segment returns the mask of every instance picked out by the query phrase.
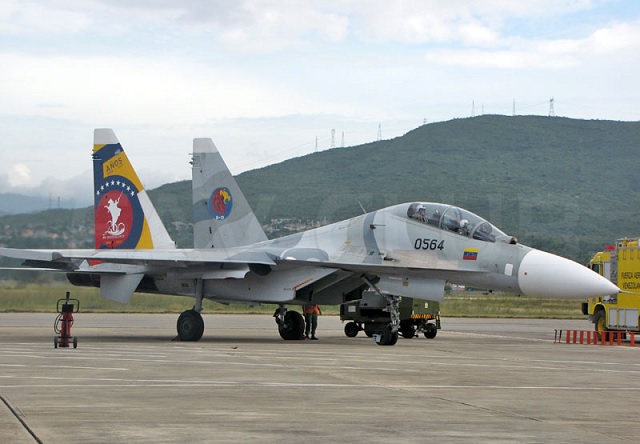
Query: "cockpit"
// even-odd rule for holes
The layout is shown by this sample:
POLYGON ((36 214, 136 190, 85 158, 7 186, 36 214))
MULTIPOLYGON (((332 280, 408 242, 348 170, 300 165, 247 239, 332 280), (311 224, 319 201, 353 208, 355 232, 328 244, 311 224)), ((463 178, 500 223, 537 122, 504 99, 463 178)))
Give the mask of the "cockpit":
POLYGON ((503 238, 509 238, 506 234, 484 219, 468 211, 461 208, 445 204, 416 202, 410 205, 407 212, 407 216, 411 219, 445 230, 478 240, 490 242, 496 242, 496 239, 503 238))

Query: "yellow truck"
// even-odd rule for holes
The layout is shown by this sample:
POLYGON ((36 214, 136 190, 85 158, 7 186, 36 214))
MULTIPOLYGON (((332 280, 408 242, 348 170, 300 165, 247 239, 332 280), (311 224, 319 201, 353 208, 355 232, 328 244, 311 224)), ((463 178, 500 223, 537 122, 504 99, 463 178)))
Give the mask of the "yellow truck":
POLYGON ((602 297, 593 297, 582 303, 582 313, 589 316, 589 320, 594 323, 596 331, 601 332, 610 330, 615 331, 639 331, 640 287, 640 238, 628 239, 624 238, 617 241, 615 245, 604 246, 604 251, 596 253, 589 263, 589 267, 618 286, 622 292, 602 297))

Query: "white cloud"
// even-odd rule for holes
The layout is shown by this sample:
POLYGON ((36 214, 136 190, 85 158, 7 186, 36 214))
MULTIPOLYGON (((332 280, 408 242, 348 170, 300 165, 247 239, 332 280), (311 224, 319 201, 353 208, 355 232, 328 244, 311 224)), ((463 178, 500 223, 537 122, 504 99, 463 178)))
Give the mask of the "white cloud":
POLYGON ((298 109, 316 107, 303 102, 304 98, 276 82, 269 83, 256 72, 247 73, 195 63, 182 59, 162 59, 144 58, 34 56, 6 53, 0 53, 0 63, 4 68, 0 73, 0 102, 14 114, 32 114, 72 120, 111 122, 115 124, 143 124, 149 122, 168 125, 204 123, 212 119, 240 117, 274 116, 296 113, 298 109))
POLYGON ((470 115, 471 100, 487 105, 487 112, 510 113, 514 96, 521 107, 543 103, 555 95, 557 114, 588 118, 638 119, 635 75, 640 65, 640 24, 636 6, 612 0, 487 0, 483 1, 389 0, 279 0, 140 0, 133 2, 125 0, 6 0, 0 4, 0 153, 0 191, 9 187, 9 165, 27 164, 35 181, 51 176, 64 180, 87 168, 93 127, 114 127, 148 187, 169 180, 188 177, 187 157, 192 137, 212 136, 236 172, 284 159, 280 154, 299 155, 312 151, 315 137, 320 136, 320 149, 328 147, 330 130, 345 131, 348 145, 375 140, 378 124, 382 124, 385 138, 401 135, 427 118, 429 122, 470 115))
POLYGON ((545 40, 531 41, 515 38, 505 42, 506 49, 500 47, 492 49, 460 49, 452 48, 427 52, 426 57, 428 62, 446 65, 477 67, 491 67, 505 69, 559 69, 576 68, 593 62, 595 57, 609 56, 624 51, 640 51, 640 24, 635 25, 627 24, 618 24, 610 27, 599 29, 582 39, 545 40))
POLYGON ((53 5, 37 1, 28 1, 4 0, 0 5, 0 32, 14 35, 41 34, 74 34, 88 29, 90 25, 90 20, 87 15, 77 9, 61 3, 53 5))
POLYGON ((11 165, 8 175, 8 181, 10 186, 15 187, 30 185, 33 181, 32 175, 29 167, 22 163, 19 163, 11 165))
POLYGON ((599 29, 589 36, 584 47, 591 50, 597 54, 609 54, 624 51, 636 51, 640 50, 640 21, 633 23, 626 23, 616 24, 610 27, 599 29))

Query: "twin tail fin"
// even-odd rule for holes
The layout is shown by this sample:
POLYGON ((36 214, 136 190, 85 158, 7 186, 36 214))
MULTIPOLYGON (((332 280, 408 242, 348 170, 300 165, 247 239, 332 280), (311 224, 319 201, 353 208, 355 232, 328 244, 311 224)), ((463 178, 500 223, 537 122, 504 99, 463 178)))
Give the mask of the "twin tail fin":
POLYGON ((175 249, 175 243, 169 235, 135 171, 112 129, 95 129, 93 153, 94 187, 95 249, 175 249))
POLYGON ((196 138, 193 144, 192 173, 194 230, 194 248, 228 248, 247 245, 269 240, 233 176, 218 151, 212 140, 208 138, 196 138))

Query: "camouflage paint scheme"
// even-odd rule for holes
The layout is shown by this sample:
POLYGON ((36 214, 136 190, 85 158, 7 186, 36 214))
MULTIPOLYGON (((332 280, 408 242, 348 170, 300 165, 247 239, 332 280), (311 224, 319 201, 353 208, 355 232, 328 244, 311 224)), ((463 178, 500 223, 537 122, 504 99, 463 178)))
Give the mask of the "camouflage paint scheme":
MULTIPOLYGON (((273 240, 269 240, 211 139, 195 139, 192 163, 194 231, 194 249, 177 249, 167 232, 113 131, 109 129, 96 129, 94 137, 94 166, 96 249, 75 250, 36 250, 0 249, 0 255, 24 259, 24 265, 67 272, 72 284, 100 286, 101 296, 123 303, 127 303, 134 291, 195 297, 195 308, 178 321, 178 333, 186 340, 198 340, 204 328, 200 316, 202 297, 221 302, 236 302, 252 304, 273 303, 282 306, 275 316, 284 339, 297 339, 299 317, 287 316, 285 305, 338 304, 357 299, 362 291, 372 288, 389 298, 391 309, 402 296, 442 302, 446 282, 490 290, 531 295, 584 298, 617 292, 617 287, 587 268, 569 260, 522 245, 479 216, 458 207, 437 203, 413 202, 396 205, 315 229, 273 240), (283 331, 293 321, 296 332, 283 336, 283 331), (196 328, 195 336, 181 331, 181 319, 184 329, 196 328)), ((390 330, 398 331, 393 321, 390 330)))

